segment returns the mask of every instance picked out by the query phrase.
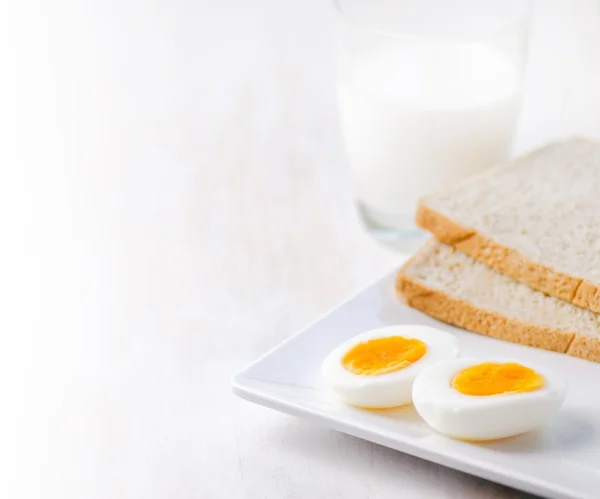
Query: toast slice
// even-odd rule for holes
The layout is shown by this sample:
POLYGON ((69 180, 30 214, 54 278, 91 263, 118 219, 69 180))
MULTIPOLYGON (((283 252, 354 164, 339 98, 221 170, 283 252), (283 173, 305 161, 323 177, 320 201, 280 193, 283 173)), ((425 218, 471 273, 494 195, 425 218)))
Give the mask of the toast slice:
POLYGON ((600 143, 582 139, 572 139, 564 142, 549 145, 509 164, 488 170, 455 186, 422 198, 417 210, 417 224, 430 232, 440 241, 453 246, 500 272, 543 292, 600 313, 600 143))
POLYGON ((398 274, 396 288, 400 298, 408 305, 442 321, 479 333, 507 341, 567 354, 600 363, 600 316, 594 313, 538 291, 493 270, 456 249, 432 239, 407 262, 398 274))

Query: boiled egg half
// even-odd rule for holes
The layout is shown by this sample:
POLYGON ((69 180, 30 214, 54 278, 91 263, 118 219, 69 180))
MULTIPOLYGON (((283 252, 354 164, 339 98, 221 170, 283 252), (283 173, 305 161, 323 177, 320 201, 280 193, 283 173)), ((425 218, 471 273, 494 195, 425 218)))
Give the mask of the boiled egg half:
POLYGON ((342 403, 363 408, 389 408, 411 403, 413 383, 417 375, 426 368, 445 360, 456 358, 458 354, 458 343, 455 337, 447 332, 430 327, 413 325, 401 325, 375 329, 356 336, 340 345, 327 356, 322 365, 322 376, 329 389, 342 403))
POLYGON ((566 382, 559 374, 540 366, 526 365, 514 360, 483 360, 462 358, 443 362, 431 367, 419 374, 413 386, 413 402, 418 413, 432 428, 445 435, 455 438, 474 441, 498 439, 525 433, 542 425, 558 411, 566 395, 566 382))

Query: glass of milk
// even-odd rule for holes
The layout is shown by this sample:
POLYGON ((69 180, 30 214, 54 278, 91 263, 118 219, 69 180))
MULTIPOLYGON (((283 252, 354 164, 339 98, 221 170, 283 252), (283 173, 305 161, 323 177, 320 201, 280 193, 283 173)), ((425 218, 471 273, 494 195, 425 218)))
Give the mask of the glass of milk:
POLYGON ((359 210, 367 227, 379 236, 410 245, 424 238, 424 234, 414 224, 414 215, 419 197, 477 173, 507 159, 521 106, 521 92, 525 65, 530 8, 528 0, 337 0, 341 125, 348 161, 352 172, 359 210))

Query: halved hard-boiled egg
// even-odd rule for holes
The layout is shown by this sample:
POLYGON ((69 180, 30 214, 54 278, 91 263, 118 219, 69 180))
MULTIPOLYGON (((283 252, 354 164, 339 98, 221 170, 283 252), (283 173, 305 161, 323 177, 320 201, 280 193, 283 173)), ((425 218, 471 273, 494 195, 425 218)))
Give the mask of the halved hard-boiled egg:
POLYGON ((340 345, 327 356, 322 365, 322 375, 329 388, 342 403, 365 408, 388 408, 410 403, 412 399, 412 387, 415 377, 424 369, 441 361, 455 358, 458 354, 458 343, 454 336, 448 333, 431 327, 413 325, 399 325, 372 330, 354 337, 340 345))
POLYGON ((543 367, 530 365, 511 360, 482 360, 463 358, 442 362, 420 373, 413 386, 413 400, 416 410, 431 427, 441 433, 454 438, 477 441, 503 438, 527 432, 541 426, 558 411, 566 395, 566 383, 561 376, 543 367))

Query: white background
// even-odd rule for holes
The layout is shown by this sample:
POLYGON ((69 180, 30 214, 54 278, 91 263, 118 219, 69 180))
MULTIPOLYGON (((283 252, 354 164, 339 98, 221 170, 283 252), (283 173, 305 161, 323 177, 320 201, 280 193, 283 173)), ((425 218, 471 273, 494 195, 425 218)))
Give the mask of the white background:
MULTIPOLYGON (((292 498, 515 497, 516 492, 234 399, 228 384, 232 373, 389 267, 398 257, 365 236, 353 211, 351 188, 341 152, 335 103, 331 4, 327 1, 226 0, 120 1, 1 2, 0 6, 0 397, 0 492, 2 497, 103 498, 292 498)), ((515 148, 517 152, 572 134, 600 135, 600 18, 598 2, 590 0, 539 0, 524 111, 515 148)))

